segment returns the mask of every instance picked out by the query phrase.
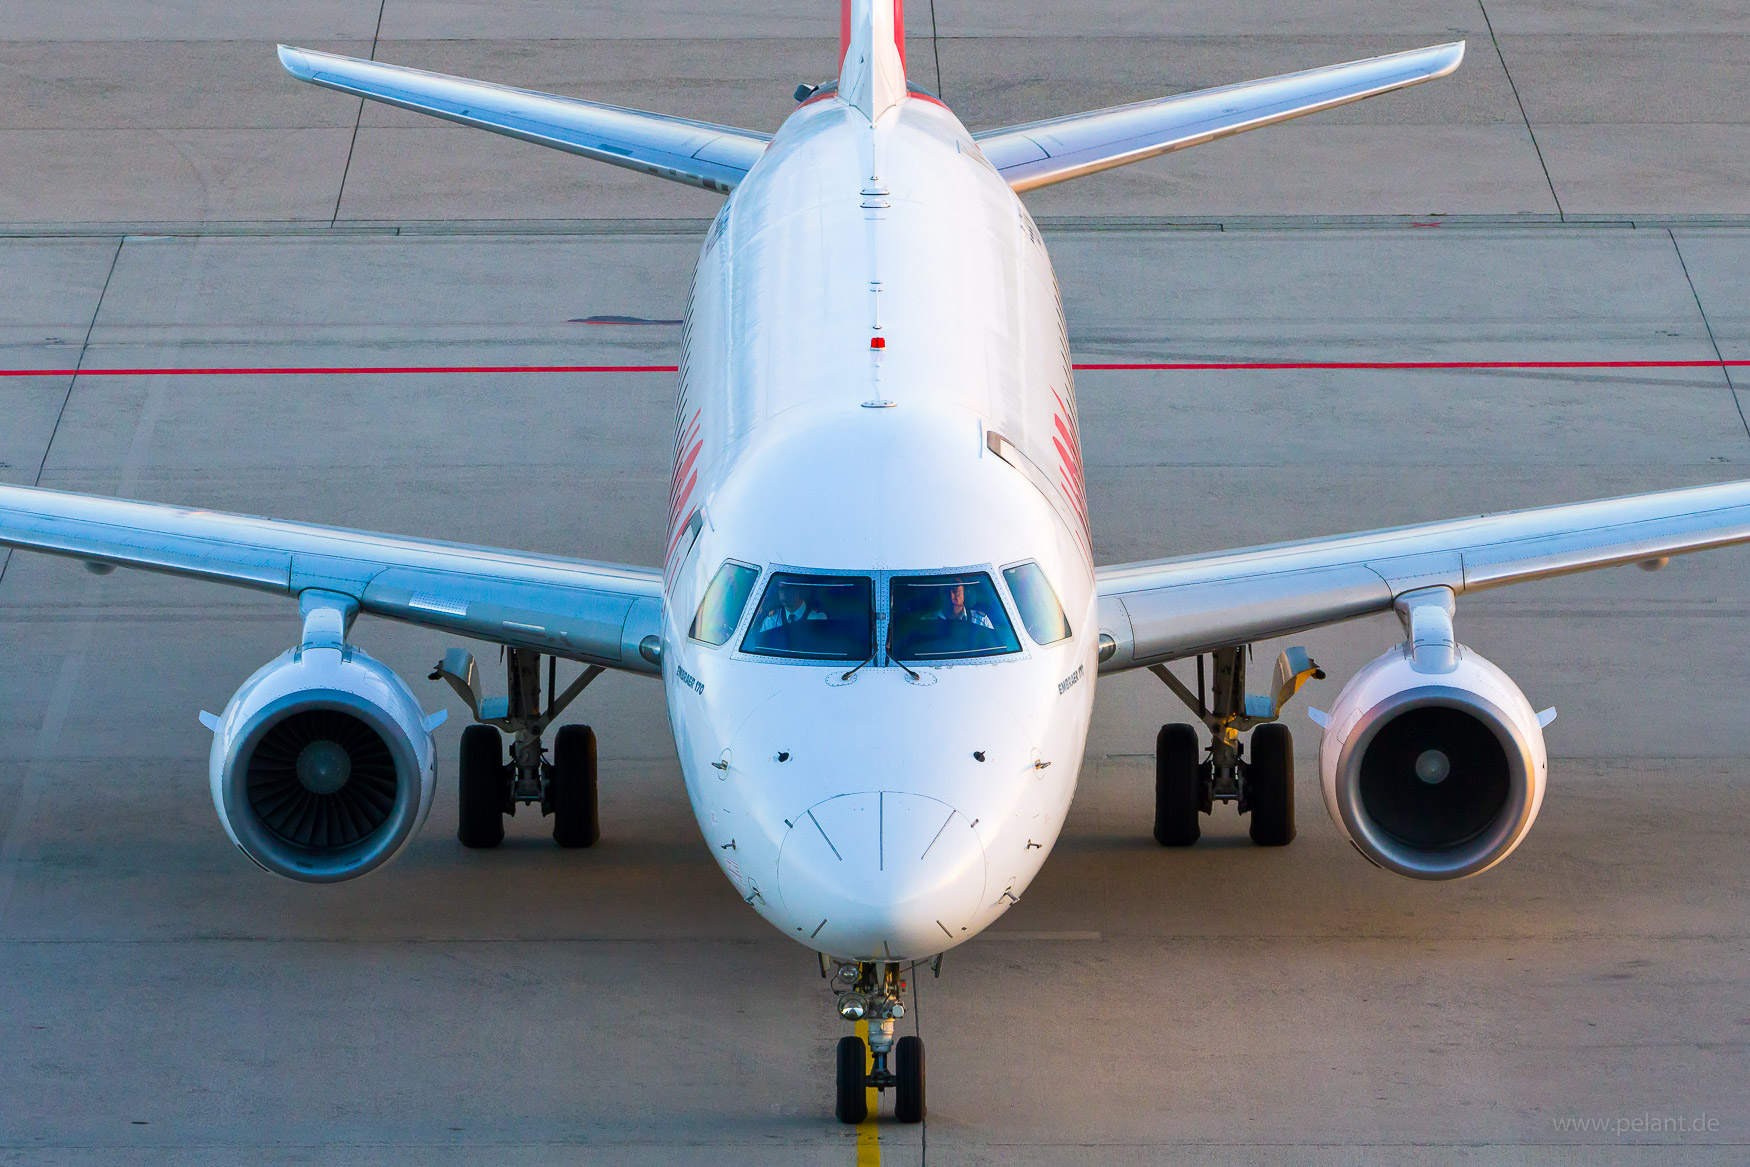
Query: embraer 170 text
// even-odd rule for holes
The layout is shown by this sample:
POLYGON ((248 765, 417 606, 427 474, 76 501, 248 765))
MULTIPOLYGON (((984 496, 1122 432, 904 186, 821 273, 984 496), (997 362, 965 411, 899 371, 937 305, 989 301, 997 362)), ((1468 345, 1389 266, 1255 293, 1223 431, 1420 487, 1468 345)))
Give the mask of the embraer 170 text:
POLYGON ((1469 877, 1503 860, 1530 830, 1545 789, 1547 721, 1503 672, 1454 638, 1455 599, 1483 588, 1750 541, 1750 483, 1720 485, 1107 567, 1094 562, 1066 327, 1047 250, 1018 193, 1440 77, 1459 67, 1464 45, 1445 45, 972 135, 937 97, 907 83, 899 0, 845 0, 837 80, 797 90, 798 106, 773 136, 282 46, 280 61, 298 79, 728 195, 705 238, 685 315, 664 565, 632 567, 20 487, 0 487, 0 544, 295 596, 304 622, 299 643, 245 682, 211 729, 210 789, 224 829, 251 861, 295 881, 336 882, 369 873, 405 847, 434 802, 436 724, 404 682, 349 639, 361 611, 505 646, 509 697, 483 700, 472 655, 452 648, 436 668, 474 715, 460 742, 458 835, 467 847, 494 847, 519 803, 539 804, 563 847, 597 840, 595 736, 585 725, 546 730, 605 668, 661 677, 687 792, 712 855, 753 911, 819 956, 840 1016, 869 1026, 838 1047, 837 1117, 861 1122, 868 1087, 895 1090, 895 1117, 915 1123, 925 1114, 923 1045, 894 1035, 907 976, 988 927, 1025 893, 1056 841, 1077 782, 1098 676, 1149 667, 1196 716, 1158 732, 1154 835, 1164 846, 1190 846, 1214 801, 1236 802, 1261 846, 1294 839, 1291 735, 1277 718, 1316 667, 1301 648, 1284 651, 1263 696, 1246 691, 1248 645, 1367 614, 1397 611, 1406 638, 1351 679, 1319 722, 1322 797, 1339 830, 1376 865, 1419 880, 1469 877), (555 682, 559 657, 585 666, 563 692, 555 682), (1195 690, 1166 665, 1195 659, 1195 690))

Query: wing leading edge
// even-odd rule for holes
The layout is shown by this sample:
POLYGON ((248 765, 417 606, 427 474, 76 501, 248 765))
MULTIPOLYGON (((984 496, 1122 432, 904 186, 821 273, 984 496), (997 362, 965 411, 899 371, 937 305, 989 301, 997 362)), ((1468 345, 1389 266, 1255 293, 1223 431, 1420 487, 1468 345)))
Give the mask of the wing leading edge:
POLYGON ((978 133, 973 135, 986 157, 1017 191, 1026 191, 1320 111, 1448 75, 1459 67, 1466 46, 1462 41, 978 133))
POLYGON ((0 486, 0 545, 82 559, 93 564, 137 568, 293 596, 313 589, 353 597, 362 612, 617 669, 654 674, 660 669, 639 650, 644 637, 660 632, 661 576, 658 570, 551 557, 156 504, 13 486, 0 486))
POLYGON ((1113 672, 1156 664, 1393 609, 1396 597, 1423 587, 1446 586, 1460 593, 1750 542, 1750 480, 1475 517, 1157 561, 1109 566, 1097 571, 1101 631, 1115 642, 1100 671, 1113 672))
POLYGON ((724 193, 733 189, 763 154, 771 135, 321 52, 280 45, 278 51, 282 65, 292 76, 316 85, 554 148, 663 178, 724 193))

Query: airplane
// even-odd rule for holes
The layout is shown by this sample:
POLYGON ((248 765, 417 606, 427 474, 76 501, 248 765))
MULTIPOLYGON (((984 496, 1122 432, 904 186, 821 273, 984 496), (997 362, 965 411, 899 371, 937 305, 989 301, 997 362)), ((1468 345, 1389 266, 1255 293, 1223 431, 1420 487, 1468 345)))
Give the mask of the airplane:
POLYGON ((96 572, 138 568, 297 598, 299 641, 244 682, 220 715, 206 714, 214 808, 238 850, 269 873, 317 884, 361 877, 397 855, 430 814, 436 782, 435 713, 351 638, 360 613, 503 646, 508 696, 484 698, 473 655, 450 648, 434 670, 472 714, 460 743, 458 837, 466 847, 493 848, 518 806, 540 806, 560 847, 590 847, 599 837, 595 732, 557 719, 605 669, 661 678, 686 791, 711 854, 751 909, 817 956, 839 1017, 868 1027, 837 1046, 835 1115, 848 1124, 867 1119, 868 1089, 894 1090, 894 1118, 915 1123, 926 1115, 924 1046, 895 1034, 907 978, 986 929, 1022 897, 1052 849, 1075 791, 1098 677, 1146 667, 1192 712, 1157 735, 1154 837, 1165 847, 1191 846, 1215 802, 1234 803, 1259 846, 1295 839, 1293 746, 1283 707, 1319 669, 1302 647, 1283 651, 1264 694, 1247 692, 1249 646, 1357 617, 1396 611, 1406 637, 1347 682, 1319 723, 1318 782, 1335 827, 1372 864, 1414 879, 1475 876, 1507 858, 1533 825, 1545 791, 1547 722, 1506 674, 1456 637, 1457 598, 1498 586, 1750 542, 1750 484, 1744 481, 1102 567, 1094 559, 1066 323, 1046 245, 1018 194, 1451 74, 1462 61, 1461 42, 972 134, 938 97, 907 81, 901 0, 844 0, 837 80, 797 88, 797 106, 774 136, 283 46, 280 62, 297 79, 728 195, 705 237, 685 312, 664 562, 659 568, 613 564, 24 487, 0 486, 0 545, 80 559, 96 572), (561 692, 556 661, 584 666, 561 692), (1195 660, 1195 689, 1166 666, 1195 660))

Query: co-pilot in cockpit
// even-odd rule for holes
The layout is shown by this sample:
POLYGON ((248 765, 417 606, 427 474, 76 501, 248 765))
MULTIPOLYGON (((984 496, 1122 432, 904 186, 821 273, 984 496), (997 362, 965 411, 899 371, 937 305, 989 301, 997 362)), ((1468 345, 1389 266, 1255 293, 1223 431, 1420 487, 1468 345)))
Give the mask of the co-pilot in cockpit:
POLYGON ((872 580, 862 576, 809 576, 787 573, 773 573, 742 645, 743 653, 828 662, 866 660, 872 652, 874 617, 872 580))

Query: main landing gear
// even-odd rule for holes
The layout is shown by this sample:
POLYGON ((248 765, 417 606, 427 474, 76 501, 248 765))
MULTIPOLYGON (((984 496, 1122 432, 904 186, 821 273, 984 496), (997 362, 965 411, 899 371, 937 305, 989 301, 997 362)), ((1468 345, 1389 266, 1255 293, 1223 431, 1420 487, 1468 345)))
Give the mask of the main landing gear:
POLYGON ((494 848, 504 840, 504 814, 514 815, 520 803, 534 803, 554 819, 553 838, 562 848, 591 847, 600 836, 597 796, 597 749, 594 731, 587 725, 566 725, 557 732, 550 761, 542 740, 545 730, 604 669, 592 664, 562 693, 557 692, 557 659, 548 656, 547 682, 548 708, 541 710, 540 654, 529 650, 507 649, 508 697, 482 700, 478 695, 478 670, 471 652, 451 648, 429 678, 446 681, 471 708, 477 723, 464 729, 460 749, 458 837, 465 847, 494 848), (513 734, 508 760, 500 731, 513 734))
MULTIPOLYGON (((832 979, 837 1011, 844 1020, 867 1023, 868 1043, 860 1036, 844 1036, 837 1045, 835 1114, 841 1123, 856 1124, 868 1119, 868 1089, 895 1091, 894 1118, 901 1123, 920 1123, 926 1116, 924 1046, 919 1036, 894 1037, 895 1022, 905 1014, 902 998, 906 985, 901 964, 894 962, 846 962, 838 965, 832 979)), ((822 957, 822 972, 827 972, 826 958, 822 957)))
POLYGON ((1199 718, 1212 734, 1206 758, 1199 759, 1199 736, 1192 724, 1164 724, 1157 735, 1155 837, 1162 846, 1189 847, 1200 838, 1200 815, 1211 812, 1215 801, 1236 802, 1239 813, 1250 814, 1250 838, 1260 846, 1285 846, 1295 838, 1292 735, 1277 719, 1282 708, 1308 679, 1322 679, 1325 675, 1300 647, 1285 650, 1277 660, 1274 691, 1266 696, 1245 694, 1246 646, 1213 652, 1213 685, 1206 687, 1204 657, 1197 657, 1197 689, 1194 693, 1161 664, 1150 668, 1199 718), (1238 738, 1248 730, 1252 731, 1250 761, 1238 738))

